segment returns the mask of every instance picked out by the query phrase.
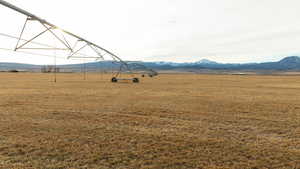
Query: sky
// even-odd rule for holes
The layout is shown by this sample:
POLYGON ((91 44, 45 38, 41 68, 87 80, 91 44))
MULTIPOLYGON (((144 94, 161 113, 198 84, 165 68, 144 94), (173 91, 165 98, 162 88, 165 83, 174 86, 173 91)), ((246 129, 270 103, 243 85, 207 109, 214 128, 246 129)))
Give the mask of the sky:
MULTIPOLYGON (((62 0, 42 1, 30 0, 6 0, 60 27, 85 38, 111 51, 125 60, 150 61, 191 62, 208 59, 224 63, 245 63, 254 62, 277 61, 286 56, 300 55, 300 22, 298 16, 300 16, 300 1, 296 0, 198 0, 99 0, 72 1, 62 0)), ((0 6, 0 16, 1 20, 0 33, 7 33, 15 36, 19 35, 25 20, 25 16, 0 6)), ((0 50, 0 62, 12 62, 40 64, 53 64, 53 58, 49 57, 23 54, 0 50)), ((0 36, 0 48, 15 48, 16 40, 0 36)), ((24 34, 29 38, 43 29, 33 28, 29 25, 24 34)), ((80 62, 84 62, 88 60, 67 60, 65 55, 60 57, 57 62, 61 64, 80 62)), ((46 36, 38 41, 47 44, 51 42, 46 36)), ((32 53, 44 53, 44 51, 32 51, 32 53)), ((56 51, 51 51, 53 55, 58 55, 56 51)))

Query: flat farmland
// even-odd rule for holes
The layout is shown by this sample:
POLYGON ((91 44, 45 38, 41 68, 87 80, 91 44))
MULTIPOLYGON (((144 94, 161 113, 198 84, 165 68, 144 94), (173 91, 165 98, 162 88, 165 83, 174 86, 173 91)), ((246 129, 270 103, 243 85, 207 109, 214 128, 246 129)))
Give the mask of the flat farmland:
POLYGON ((123 83, 113 84, 109 82, 112 75, 88 74, 86 81, 81 74, 57 74, 58 82, 53 84, 53 74, 25 73, 0 73, 1 80, 0 85, 0 168, 7 169, 21 169, 25 168, 50 169, 78 168, 121 169, 149 168, 158 169, 166 168, 175 169, 187 168, 220 169, 248 169, 273 168, 300 169, 300 76, 265 76, 251 75, 247 76, 227 75, 166 74, 152 79, 148 78, 141 79, 141 84, 123 83))

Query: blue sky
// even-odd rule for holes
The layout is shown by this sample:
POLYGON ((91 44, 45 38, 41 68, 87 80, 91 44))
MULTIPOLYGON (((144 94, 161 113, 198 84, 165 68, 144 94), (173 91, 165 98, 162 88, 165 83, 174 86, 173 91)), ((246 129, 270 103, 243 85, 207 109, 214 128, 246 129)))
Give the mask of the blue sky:
MULTIPOLYGON (((272 61, 276 61, 286 56, 293 55, 300 55, 300 22, 298 16, 300 16, 300 1, 294 0, 187 0, 113 0, 93 0, 77 1, 55 0, 47 1, 25 0, 10 0, 8 1, 27 10, 59 26, 94 42, 112 51, 125 60, 191 62, 200 60, 205 58, 225 63, 238 63, 272 61)), ((6 9, 0 5, 0 12, 1 22, 0 33, 7 33, 18 36, 25 18, 21 15, 6 9)), ((50 64, 54 61, 52 57, 34 56, 0 51, 0 62, 21 62, 39 64, 50 64)), ((0 36, 0 47, 13 48, 16 41, 6 39, 0 36)), ((78 62, 59 58, 58 62, 62 64, 78 62)), ((40 39, 43 43, 50 43, 48 38, 40 39)), ((36 30, 30 29, 32 35, 36 30)), ((67 57, 63 55, 59 57, 67 57)))

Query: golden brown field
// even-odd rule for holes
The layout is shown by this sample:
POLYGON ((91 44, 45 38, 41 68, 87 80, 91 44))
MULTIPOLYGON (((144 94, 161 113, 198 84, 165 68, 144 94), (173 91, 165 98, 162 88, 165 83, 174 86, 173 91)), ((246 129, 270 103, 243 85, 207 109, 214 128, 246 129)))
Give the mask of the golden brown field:
POLYGON ((97 168, 102 169, 168 168, 172 169, 181 168, 194 169, 192 168, 217 169, 225 168, 244 169, 278 168, 295 169, 300 169, 300 76, 253 76, 213 75, 192 75, 186 74, 162 75, 153 79, 142 79, 141 84, 123 83, 113 84, 109 82, 110 76, 101 77, 101 75, 90 74, 85 82, 80 74, 58 74, 58 83, 52 83, 52 74, 39 74, 23 73, 15 74, 1 73, 0 92, 0 168, 6 169, 21 168, 55 169, 64 168, 97 168))

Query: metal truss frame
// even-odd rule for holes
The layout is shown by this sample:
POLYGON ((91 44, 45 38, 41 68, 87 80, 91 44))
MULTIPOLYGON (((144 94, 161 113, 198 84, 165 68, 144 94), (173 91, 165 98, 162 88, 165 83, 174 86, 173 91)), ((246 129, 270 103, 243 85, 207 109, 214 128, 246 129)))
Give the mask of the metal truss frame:
POLYGON ((73 58, 92 59, 96 59, 96 61, 103 60, 105 55, 112 58, 112 60, 120 65, 119 71, 116 73, 114 78, 120 76, 120 75, 124 69, 128 72, 133 75, 133 71, 131 69, 129 64, 113 53, 102 47, 81 37, 70 32, 60 28, 53 24, 37 16, 10 3, 3 0, 0 0, 0 4, 4 6, 20 13, 26 16, 27 17, 23 26, 15 48, 15 51, 23 49, 57 50, 63 50, 70 51, 69 56, 66 58, 70 59, 73 58), (65 48, 26 48, 27 44, 31 43, 34 40, 39 37, 46 33, 46 32, 50 32, 65 48), (24 43, 20 44, 27 25, 32 21, 36 21, 40 23, 45 29, 36 35, 31 38, 30 40, 26 40, 24 43), (52 30, 59 30, 63 33, 68 35, 78 40, 76 42, 72 47, 65 37, 61 38, 55 34, 56 33, 52 30), (75 56, 86 47, 90 48, 95 52, 96 56, 75 56), (84 45, 78 49, 76 49, 78 42, 84 42, 84 45))
POLYGON ((22 35, 23 37, 27 24, 28 26, 28 21, 36 21, 32 18, 28 17, 27 18, 24 24, 21 32, 17 42, 16 46, 14 50, 16 51, 22 49, 31 49, 40 50, 71 50, 72 52, 72 49, 69 44, 65 39, 63 40, 56 35, 51 29, 53 29, 53 27, 52 26, 48 26, 44 24, 41 22, 39 22, 42 26, 46 28, 46 29, 34 36, 30 39, 25 41, 24 43, 20 44, 21 39, 22 41, 22 35), (66 48, 25 48, 26 45, 31 43, 36 39, 46 33, 46 32, 50 32, 53 36, 63 44, 66 48))

